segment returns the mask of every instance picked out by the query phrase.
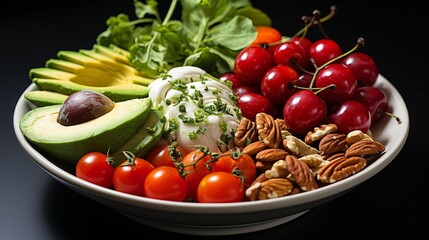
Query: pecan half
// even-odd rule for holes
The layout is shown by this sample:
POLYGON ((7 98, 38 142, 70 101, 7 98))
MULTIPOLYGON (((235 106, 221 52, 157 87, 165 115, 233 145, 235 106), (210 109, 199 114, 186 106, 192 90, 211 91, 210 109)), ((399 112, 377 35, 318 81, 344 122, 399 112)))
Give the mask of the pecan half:
POLYGON ((303 141, 300 139, 294 136, 290 135, 291 136, 286 136, 283 140, 283 146, 287 151, 296 155, 300 157, 305 156, 311 154, 318 154, 319 150, 307 144, 303 141))
POLYGON ((270 169, 265 171, 265 177, 269 179, 272 178, 276 178, 281 177, 285 178, 289 175, 289 171, 287 170, 287 166, 285 160, 279 160, 275 162, 274 162, 271 168, 270 169))
POLYGON ((370 136, 364 133, 360 130, 356 130, 349 132, 346 137, 346 141, 348 145, 349 146, 358 141, 364 139, 373 139, 370 136))
POLYGON ((329 155, 331 154, 345 151, 347 148, 346 136, 345 134, 337 133, 330 133, 323 137, 319 143, 319 151, 320 151, 322 155, 329 155))
POLYGON ((366 138, 356 142, 350 146, 349 147, 346 151, 345 154, 346 157, 350 157, 354 156, 365 157, 377 155, 381 154, 385 150, 385 146, 380 142, 375 141, 371 139, 366 139, 366 138))
POLYGON ((252 156, 257 154, 259 152, 263 150, 268 148, 269 147, 260 140, 251 143, 245 147, 243 148, 242 152, 248 154, 252 156))
POLYGON ((313 144, 316 141, 321 139, 328 134, 335 132, 339 129, 338 128, 336 124, 331 123, 329 124, 323 124, 319 127, 315 127, 313 130, 308 132, 304 139, 305 143, 309 144, 313 144))
POLYGON ((256 154, 255 158, 259 161, 268 162, 280 160, 285 158, 289 153, 283 149, 277 148, 271 148, 263 150, 256 154))
POLYGON ((309 191, 318 188, 318 184, 313 176, 311 169, 309 168, 307 164, 299 160, 296 156, 292 155, 287 155, 285 159, 288 171, 289 171, 293 179, 300 188, 304 191, 309 191))
POLYGON ((237 127, 234 137, 234 142, 235 146, 241 149, 242 149, 250 143, 251 143, 258 140, 258 135, 255 122, 243 117, 237 127))
POLYGON ((284 178, 272 178, 256 184, 248 188, 245 193, 247 198, 252 201, 276 198, 288 195, 294 189, 294 185, 292 181, 288 179, 284 178))
POLYGON ((340 156, 330 161, 326 166, 318 170, 317 179, 324 183, 333 183, 339 181, 348 177, 360 171, 365 168, 367 163, 366 159, 359 157, 352 157, 348 158, 344 156, 340 156))
POLYGON ((271 115, 264 113, 258 113, 255 118, 256 126, 257 131, 259 135, 259 138, 270 148, 278 148, 281 146, 282 136, 281 130, 277 120, 276 122, 273 117, 271 115))

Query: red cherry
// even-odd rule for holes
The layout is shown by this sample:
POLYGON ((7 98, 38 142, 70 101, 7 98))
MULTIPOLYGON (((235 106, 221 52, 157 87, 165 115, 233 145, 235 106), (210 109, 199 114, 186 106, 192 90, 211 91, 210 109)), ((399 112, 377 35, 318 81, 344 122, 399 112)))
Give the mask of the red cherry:
POLYGON ((341 63, 350 68, 354 73, 360 86, 373 86, 376 81, 378 77, 379 71, 378 73, 378 68, 374 60, 368 55, 362 52, 354 52, 344 57, 341 61, 341 63))
POLYGON ((231 81, 232 83, 232 88, 234 89, 238 87, 243 86, 244 84, 240 82, 237 76, 233 73, 224 73, 219 76, 219 79, 224 81, 227 80, 231 81))
POLYGON ((367 107, 362 103, 355 100, 348 100, 337 106, 336 106, 332 113, 330 113, 328 118, 330 123, 333 123, 337 125, 339 133, 347 134, 352 131, 356 130, 360 130, 365 133, 368 131, 371 125, 371 114, 367 107))
POLYGON ((378 121, 381 117, 385 115, 384 113, 387 112, 388 105, 388 101, 387 96, 384 91, 379 88, 372 86, 363 86, 358 88, 357 88, 355 93, 353 99, 362 103, 367 106, 371 114, 372 124, 378 121))
POLYGON ((275 104, 279 104, 283 105, 286 101, 296 90, 295 88, 290 88, 290 83, 298 79, 298 73, 291 67, 284 65, 280 64, 270 69, 269 69, 262 79, 261 86, 261 93, 271 101, 275 104))
POLYGON ((303 73, 298 77, 298 81, 293 82, 294 85, 301 87, 308 88, 310 85, 311 81, 313 77, 313 75, 309 73, 303 73))
POLYGON ((237 77, 241 83, 246 84, 260 84, 261 80, 264 75, 270 68, 274 66, 273 54, 266 49, 262 47, 257 45, 258 46, 250 46, 242 50, 237 56, 235 60, 234 67, 234 72, 237 77))
POLYGON ((308 50, 308 54, 307 52, 309 58, 314 60, 315 64, 318 66, 320 66, 332 59, 341 55, 343 52, 339 45, 334 41, 330 39, 320 39, 311 44, 311 45, 308 50))
POLYGON ((241 109, 242 113, 242 116, 247 118, 255 122, 256 114, 259 113, 263 112, 272 115, 276 114, 275 113, 274 105, 269 99, 262 95, 255 93, 245 93, 241 95, 240 95, 237 100, 237 106, 241 109))
POLYGON ((257 87, 248 85, 244 85, 242 86, 238 86, 240 87, 233 88, 233 91, 234 95, 239 96, 246 93, 259 93, 259 91, 257 87))
POLYGON ((356 90, 357 86, 357 82, 353 72, 348 68, 341 64, 336 63, 332 63, 320 70, 315 80, 315 87, 320 88, 326 87, 333 84, 336 88, 331 88, 325 89, 319 92, 318 96, 325 100, 328 105, 332 106, 337 105, 343 102, 352 98, 356 90))
POLYGON ((299 67, 305 68, 308 62, 307 55, 306 51, 305 50, 302 46, 297 44, 294 42, 284 42, 276 48, 273 55, 275 64, 281 64, 293 67, 294 69, 299 70, 299 67))
POLYGON ((308 50, 312 44, 312 41, 307 38, 300 36, 296 36, 291 39, 291 42, 293 42, 303 47, 304 49, 304 50, 308 51, 308 50))
POLYGON ((305 90, 300 90, 293 94, 286 102, 283 108, 283 117, 285 121, 291 132, 297 135, 303 135, 314 128, 314 127, 319 126, 326 120, 327 114, 327 107, 324 101, 319 97, 311 90, 303 89, 305 90))

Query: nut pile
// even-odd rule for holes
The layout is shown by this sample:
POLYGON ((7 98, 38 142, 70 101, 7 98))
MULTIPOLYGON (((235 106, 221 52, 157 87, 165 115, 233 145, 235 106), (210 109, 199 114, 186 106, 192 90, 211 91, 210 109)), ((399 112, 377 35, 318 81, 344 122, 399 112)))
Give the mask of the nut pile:
POLYGON ((251 201, 280 197, 316 189, 320 187, 340 181, 364 169, 370 162, 374 161, 384 153, 385 147, 382 143, 374 140, 369 133, 364 133, 358 129, 347 134, 338 133, 336 124, 324 124, 307 133, 303 140, 289 133, 288 127, 282 119, 274 119, 271 115, 264 113, 258 113, 254 121, 245 118, 241 120, 234 137, 234 142, 237 147, 255 159, 257 168, 260 174, 246 191, 246 198, 251 201))

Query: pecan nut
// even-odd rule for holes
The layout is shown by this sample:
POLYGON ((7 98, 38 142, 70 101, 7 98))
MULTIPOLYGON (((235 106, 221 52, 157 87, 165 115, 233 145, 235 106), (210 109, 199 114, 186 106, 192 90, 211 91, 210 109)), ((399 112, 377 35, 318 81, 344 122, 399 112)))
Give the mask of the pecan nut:
POLYGON ((326 136, 326 135, 337 131, 338 129, 337 125, 332 123, 328 124, 323 124, 319 127, 315 127, 312 132, 310 130, 304 138, 304 141, 308 144, 312 144, 316 141, 320 140, 326 136))
POLYGON ((362 157, 368 157, 372 156, 379 155, 384 152, 385 148, 385 146, 380 142, 365 138, 354 143, 346 150, 345 155, 347 157, 357 156, 362 157))
POLYGON ((326 165, 318 171, 317 178, 320 182, 327 183, 332 183, 337 182, 350 176, 360 171, 366 167, 367 163, 366 159, 359 157, 352 157, 348 158, 344 156, 339 156, 332 160, 326 165))
POLYGON ((253 142, 258 140, 258 134, 256 128, 256 123, 247 118, 243 117, 237 127, 234 137, 234 142, 235 146, 241 149, 242 149, 249 144, 253 142))
POLYGON ((318 184, 313 176, 311 169, 309 168, 307 164, 299 160, 296 156, 292 155, 287 155, 285 159, 288 171, 290 172, 291 176, 298 186, 304 191, 309 191, 318 188, 318 184))
POLYGON ((318 154, 319 150, 307 144, 302 140, 292 135, 288 136, 286 136, 283 140, 283 147, 289 152, 300 157, 305 156, 311 154, 318 154))
POLYGON ((284 178, 273 178, 258 183, 253 185, 246 190, 246 196, 250 201, 269 199, 276 198, 288 195, 294 189, 294 185, 292 181, 288 179, 284 178))
POLYGON ((322 155, 330 155, 336 153, 345 151, 347 148, 346 136, 345 134, 337 133, 330 133, 323 137, 319 143, 319 151, 320 151, 322 155))
MULTIPOLYGON (((270 148, 278 148, 281 146, 282 136, 281 130, 279 125, 280 121, 275 121, 273 117, 271 115, 264 113, 258 113, 255 118, 256 126, 257 131, 259 135, 259 138, 270 148)), ((282 127, 284 127, 283 124, 282 127)))
POLYGON ((255 160, 266 162, 270 162, 279 160, 283 159, 289 154, 286 150, 278 148, 271 148, 263 150, 256 154, 255 158, 257 159, 255 160))

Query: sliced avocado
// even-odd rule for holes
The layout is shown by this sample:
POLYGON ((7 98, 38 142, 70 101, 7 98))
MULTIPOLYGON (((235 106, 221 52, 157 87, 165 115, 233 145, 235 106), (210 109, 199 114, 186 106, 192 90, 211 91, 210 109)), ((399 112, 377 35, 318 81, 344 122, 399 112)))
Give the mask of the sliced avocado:
POLYGON ((68 96, 68 95, 63 94, 55 92, 49 91, 36 90, 34 91, 26 92, 24 96, 26 99, 36 105, 37 107, 46 106, 58 104, 62 104, 68 96))
POLYGON ((57 92, 69 95, 77 91, 82 90, 93 90, 102 93, 111 99, 116 102, 127 100, 135 98, 147 97, 149 89, 145 86, 137 85, 133 88, 129 88, 129 86, 120 85, 102 86, 91 86, 88 84, 84 85, 82 84, 89 80, 86 78, 77 77, 71 79, 68 81, 64 81, 53 79, 34 78, 33 82, 38 86, 39 90, 43 90, 57 92))
POLYGON ((149 98, 140 98, 116 103, 113 109, 109 112, 95 119, 82 123, 70 126, 64 126, 57 122, 58 114, 62 105, 55 105, 40 107, 33 109, 28 112, 21 118, 19 126, 24 136, 33 144, 48 156, 69 163, 76 164, 80 157, 89 152, 93 151, 97 151, 105 153, 109 151, 116 151, 138 132, 146 121, 149 115, 151 107, 151 102, 149 98))
POLYGON ((158 143, 162 137, 164 125, 164 123, 162 120, 162 113, 155 109, 151 109, 151 111, 146 121, 137 133, 125 144, 121 148, 116 151, 111 153, 110 155, 113 159, 115 166, 119 165, 125 158, 123 151, 128 151, 132 152, 136 156, 144 156, 148 153, 150 149, 158 143))
POLYGON ((114 45, 111 45, 110 48, 100 45, 96 44, 93 48, 95 51, 111 58, 118 62, 129 64, 129 56, 130 56, 129 52, 118 47, 114 45))
MULTIPOLYGON (((148 97, 148 86, 154 79, 147 78, 130 65, 126 56, 127 50, 120 49, 122 53, 118 53, 119 49, 112 49, 103 46, 95 45, 92 50, 82 49, 78 51, 60 51, 57 53, 58 59, 51 59, 47 60, 44 67, 34 68, 30 70, 29 75, 33 83, 38 86, 38 90, 55 92, 68 95, 81 90, 87 89, 101 92, 115 102, 138 98, 148 97)), ((49 103, 49 100, 43 101, 38 94, 38 101, 49 103)))

